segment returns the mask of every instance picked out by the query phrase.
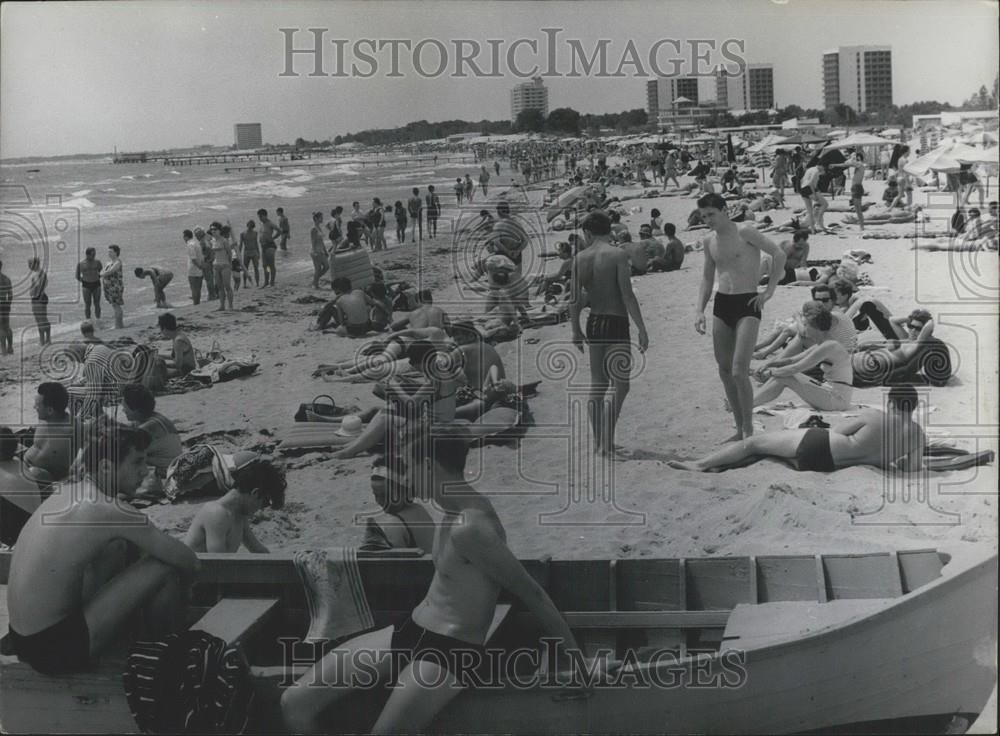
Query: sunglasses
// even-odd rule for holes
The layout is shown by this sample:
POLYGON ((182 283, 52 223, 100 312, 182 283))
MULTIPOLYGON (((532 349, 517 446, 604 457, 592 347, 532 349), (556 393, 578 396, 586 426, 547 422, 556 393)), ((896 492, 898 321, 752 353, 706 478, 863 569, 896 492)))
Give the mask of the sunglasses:
POLYGON ((907 325, 909 329, 914 330, 920 330, 923 328, 923 324, 917 323, 910 323, 907 325))
POLYGON ((831 301, 830 297, 821 298, 817 297, 815 300, 822 303, 826 303, 831 301))

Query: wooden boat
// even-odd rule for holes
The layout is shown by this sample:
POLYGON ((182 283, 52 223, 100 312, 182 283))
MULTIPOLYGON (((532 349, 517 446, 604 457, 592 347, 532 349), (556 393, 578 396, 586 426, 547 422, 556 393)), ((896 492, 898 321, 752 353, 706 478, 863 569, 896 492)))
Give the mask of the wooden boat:
MULTIPOLYGON (((548 591, 589 652, 607 646, 628 663, 620 669, 619 687, 596 687, 588 693, 531 686, 467 690, 452 702, 427 731, 438 733, 749 733, 836 732, 887 727, 897 732, 960 732, 978 716, 996 683, 997 617, 997 555, 914 550, 887 553, 792 555, 723 558, 523 561, 528 570, 548 591), (652 649, 677 653, 649 662, 652 649)), ((276 642, 279 636, 302 637, 308 626, 306 604, 290 555, 202 555, 204 565, 195 589, 191 617, 197 627, 243 643, 264 705, 256 721, 265 733, 281 729, 277 705, 282 680, 304 670, 309 664, 289 666, 276 642)), ((0 682, 0 725, 4 732, 135 732, 121 686, 122 659, 107 655, 93 672, 71 677, 43 678, 22 664, 4 657, 0 682)), ((358 564, 377 626, 406 615, 424 594, 433 571, 431 560, 413 551, 395 550, 386 553, 360 554, 358 564)), ((532 616, 516 606, 501 605, 495 618, 488 646, 506 649, 537 646, 538 628, 532 616)), ((330 730, 355 731, 371 727, 385 689, 348 696, 330 715, 330 730)), ((0 554, 0 582, 6 582, 10 553, 0 554)), ((4 588, 0 625, 6 631, 6 592, 4 588)))

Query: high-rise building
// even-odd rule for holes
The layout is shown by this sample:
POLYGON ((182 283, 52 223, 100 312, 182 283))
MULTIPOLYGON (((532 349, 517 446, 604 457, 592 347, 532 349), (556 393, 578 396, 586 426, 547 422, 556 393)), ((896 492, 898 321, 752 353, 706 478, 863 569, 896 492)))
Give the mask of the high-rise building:
POLYGON ((721 67, 716 74, 716 101, 719 106, 731 110, 767 110, 774 107, 774 81, 772 64, 749 64, 742 75, 731 74, 721 67))
POLYGON ((646 108, 649 122, 664 125, 672 125, 682 118, 688 123, 688 118, 700 117, 693 112, 702 112, 698 106, 699 100, 698 77, 658 77, 646 82, 646 108))
POLYGON ((240 123, 234 125, 234 129, 235 145, 237 149, 247 149, 258 148, 262 146, 262 132, 260 123, 240 123))
POLYGON ((851 46, 823 52, 823 98, 825 107, 829 108, 843 103, 859 113, 892 106, 892 73, 891 46, 851 46))
POLYGON ((548 90, 545 86, 541 77, 534 77, 531 81, 515 86, 511 91, 511 121, 516 122, 519 113, 525 110, 534 109, 539 110, 543 116, 547 116, 549 111, 548 102, 548 90))

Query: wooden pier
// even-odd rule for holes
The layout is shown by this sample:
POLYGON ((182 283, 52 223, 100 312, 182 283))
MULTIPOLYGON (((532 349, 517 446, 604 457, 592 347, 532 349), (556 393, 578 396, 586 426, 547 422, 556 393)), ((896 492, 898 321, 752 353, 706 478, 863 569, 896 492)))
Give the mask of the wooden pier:
POLYGON ((164 166, 174 166, 205 165, 251 161, 262 162, 299 161, 312 158, 314 152, 306 151, 237 151, 222 153, 186 155, 182 156, 166 156, 162 158, 164 166))

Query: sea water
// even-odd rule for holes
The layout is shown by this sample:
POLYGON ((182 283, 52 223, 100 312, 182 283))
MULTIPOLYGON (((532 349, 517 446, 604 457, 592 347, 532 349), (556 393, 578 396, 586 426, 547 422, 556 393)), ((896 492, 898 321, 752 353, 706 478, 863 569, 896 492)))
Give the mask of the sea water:
MULTIPOLYGON (((154 313, 152 285, 148 279, 136 279, 134 268, 156 266, 173 271, 174 279, 167 290, 168 301, 176 306, 191 303, 187 280, 187 252, 181 237, 184 229, 206 228, 212 222, 231 223, 237 238, 260 207, 268 210, 271 219, 277 221, 276 208, 282 206, 290 222, 289 254, 277 258, 278 278, 312 270, 309 233, 312 213, 320 210, 328 221, 330 210, 340 204, 347 215, 356 200, 367 213, 375 196, 386 206, 407 199, 416 185, 426 195, 426 186, 433 183, 447 208, 455 178, 468 172, 476 179, 478 167, 470 154, 467 162, 432 165, 431 154, 423 154, 417 162, 363 154, 348 158, 312 159, 273 166, 261 161, 257 170, 224 170, 246 163, 172 167, 157 163, 113 165, 110 158, 0 162, 0 255, 4 273, 14 284, 15 299, 11 321, 15 327, 33 324, 27 293, 29 279, 28 258, 39 256, 48 275, 49 314, 54 334, 75 331, 84 313, 74 269, 88 247, 96 247, 98 259, 106 263, 108 244, 120 245, 123 264, 126 317, 154 313)), ((387 237, 391 248, 395 243, 390 217, 387 237)), ((102 321, 108 323, 111 309, 103 303, 102 321)), ((27 331, 24 339, 35 340, 34 330, 27 331)))

